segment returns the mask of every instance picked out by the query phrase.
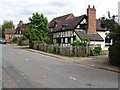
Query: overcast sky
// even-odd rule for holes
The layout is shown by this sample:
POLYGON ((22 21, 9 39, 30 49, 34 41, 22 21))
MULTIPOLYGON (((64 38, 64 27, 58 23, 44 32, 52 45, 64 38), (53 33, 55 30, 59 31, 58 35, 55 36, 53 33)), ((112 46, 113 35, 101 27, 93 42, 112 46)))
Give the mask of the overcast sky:
POLYGON ((20 19, 21 20, 25 23, 29 22, 28 21, 28 18, 32 16, 32 13, 37 12, 42 13, 47 17, 49 21, 55 17, 63 15, 70 13, 72 13, 76 16, 79 16, 83 14, 86 14, 86 7, 87 9, 88 5, 91 5, 91 8, 94 5, 96 9, 96 14, 97 12, 96 18, 102 17, 103 15, 107 16, 107 11, 110 11, 112 16, 113 14, 117 15, 118 13, 118 1, 120 1, 120 0, 1 0, 0 3, 0 24, 2 24, 4 20, 11 20, 13 21, 15 25, 19 23, 20 19))

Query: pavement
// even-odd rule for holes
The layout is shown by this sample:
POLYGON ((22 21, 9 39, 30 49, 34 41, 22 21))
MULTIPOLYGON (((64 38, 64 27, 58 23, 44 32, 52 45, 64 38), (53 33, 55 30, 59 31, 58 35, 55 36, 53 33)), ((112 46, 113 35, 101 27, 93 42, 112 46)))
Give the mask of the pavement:
POLYGON ((106 55, 100 56, 96 56, 82 57, 69 57, 58 55, 45 52, 37 50, 31 49, 26 49, 29 51, 41 54, 49 56, 60 59, 61 60, 71 61, 72 62, 77 64, 81 64, 82 65, 91 67, 104 70, 108 70, 108 71, 120 73, 120 68, 117 67, 109 64, 108 56, 106 55))

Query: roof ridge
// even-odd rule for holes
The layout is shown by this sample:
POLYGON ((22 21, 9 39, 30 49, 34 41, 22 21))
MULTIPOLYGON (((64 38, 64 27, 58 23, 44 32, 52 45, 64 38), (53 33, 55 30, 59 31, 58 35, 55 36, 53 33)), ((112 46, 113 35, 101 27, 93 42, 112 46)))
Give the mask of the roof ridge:
POLYGON ((53 18, 55 19, 60 18, 65 16, 72 15, 74 13, 70 13, 68 14, 67 14, 60 16, 53 18))

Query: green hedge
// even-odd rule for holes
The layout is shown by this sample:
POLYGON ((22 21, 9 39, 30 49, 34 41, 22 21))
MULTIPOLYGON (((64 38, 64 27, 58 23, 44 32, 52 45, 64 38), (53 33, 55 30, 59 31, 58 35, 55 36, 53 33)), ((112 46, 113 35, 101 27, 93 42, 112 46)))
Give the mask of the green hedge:
POLYGON ((114 43, 111 47, 110 45, 109 52, 109 60, 110 64, 119 66, 120 68, 120 41, 118 41, 114 42, 114 43))

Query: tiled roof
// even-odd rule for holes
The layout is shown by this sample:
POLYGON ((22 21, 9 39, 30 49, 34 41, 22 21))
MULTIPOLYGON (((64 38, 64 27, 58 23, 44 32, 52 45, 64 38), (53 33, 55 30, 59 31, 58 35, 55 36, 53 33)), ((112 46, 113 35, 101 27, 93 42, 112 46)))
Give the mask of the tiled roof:
POLYGON ((15 29, 5 29, 5 34, 14 34, 15 33, 15 29))
POLYGON ((56 26, 53 30, 53 32, 58 32, 62 30, 63 27, 65 29, 63 30, 68 30, 75 29, 75 27, 87 16, 85 15, 81 15, 83 16, 76 17, 72 19, 65 20, 58 23, 57 28, 56 26))
POLYGON ((89 37, 88 36, 85 31, 76 31, 74 30, 80 39, 84 39, 85 37, 89 37))
POLYGON ((19 25, 16 29, 16 33, 15 31, 16 34, 18 32, 19 34, 19 30, 20 31, 24 32, 22 31, 25 30, 28 26, 29 28, 29 23, 25 24, 24 24, 20 26, 19 25))
POLYGON ((106 31, 107 29, 103 27, 102 27, 101 23, 102 25, 101 20, 96 20, 96 30, 99 31, 106 31))
POLYGON ((104 41, 104 40, 97 32, 95 33, 88 33, 87 35, 90 37, 91 41, 104 41))
POLYGON ((102 37, 96 32, 97 33, 87 33, 84 31, 75 31, 78 36, 80 39, 84 39, 85 37, 89 37, 91 41, 104 41, 102 37))
POLYGON ((51 27, 55 27, 54 26, 56 22, 60 22, 67 19, 70 15, 74 15, 71 13, 66 15, 65 15, 54 18, 49 24, 49 28, 51 27))

